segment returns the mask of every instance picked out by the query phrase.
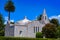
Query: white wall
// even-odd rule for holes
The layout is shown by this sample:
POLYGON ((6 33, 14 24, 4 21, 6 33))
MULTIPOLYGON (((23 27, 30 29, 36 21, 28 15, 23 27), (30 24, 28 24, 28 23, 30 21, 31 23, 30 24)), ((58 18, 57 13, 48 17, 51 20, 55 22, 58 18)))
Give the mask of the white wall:
POLYGON ((11 25, 10 23, 10 27, 8 23, 5 28, 5 36, 14 36, 14 25, 11 25))
POLYGON ((27 26, 21 25, 15 25, 14 36, 17 37, 26 37, 27 35, 27 26), (20 32, 20 31, 22 31, 21 35, 20 32))
MULTIPOLYGON (((28 37, 32 37, 35 38, 36 37, 36 33, 34 33, 34 27, 39 27, 39 32, 43 31, 42 30, 42 27, 46 24, 43 24, 38 21, 34 21, 30 24, 27 25, 29 25, 28 28, 28 37)), ((36 30, 36 29, 35 28, 35 30, 36 30)))

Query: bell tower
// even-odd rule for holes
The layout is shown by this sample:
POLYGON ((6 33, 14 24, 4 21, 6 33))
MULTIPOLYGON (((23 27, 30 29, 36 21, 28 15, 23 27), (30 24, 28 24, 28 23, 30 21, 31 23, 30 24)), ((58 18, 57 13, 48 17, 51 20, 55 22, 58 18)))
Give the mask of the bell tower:
POLYGON ((49 21, 46 13, 46 9, 44 7, 43 13, 41 18, 42 22, 46 24, 50 22, 49 21))

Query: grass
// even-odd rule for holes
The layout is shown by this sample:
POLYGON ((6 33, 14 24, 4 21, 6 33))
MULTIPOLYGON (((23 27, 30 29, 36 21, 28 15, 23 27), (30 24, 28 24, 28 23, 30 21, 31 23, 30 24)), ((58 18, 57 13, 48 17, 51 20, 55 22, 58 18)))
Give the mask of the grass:
POLYGON ((26 38, 14 37, 2 37, 1 35, 0 40, 60 40, 60 38, 56 39, 52 38, 26 38))

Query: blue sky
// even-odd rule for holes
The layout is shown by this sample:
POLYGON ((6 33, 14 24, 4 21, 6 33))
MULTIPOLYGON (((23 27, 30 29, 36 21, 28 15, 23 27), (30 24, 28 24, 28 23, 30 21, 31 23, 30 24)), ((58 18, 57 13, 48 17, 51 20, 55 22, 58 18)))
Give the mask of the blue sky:
MULTIPOLYGON (((11 0, 14 2, 15 8, 16 6, 15 12, 12 13, 11 11, 11 16, 10 16, 12 21, 13 19, 15 22, 24 18, 25 15, 26 17, 27 15, 28 19, 33 20, 37 17, 35 16, 38 16, 43 13, 43 10, 45 7, 46 11, 46 12, 48 16, 50 19, 56 16, 57 18, 58 16, 60 20, 60 0, 11 0)), ((6 4, 7 0, 0 0, 0 13, 2 13, 5 19, 8 15, 8 11, 7 13, 4 9, 4 5, 6 4)))

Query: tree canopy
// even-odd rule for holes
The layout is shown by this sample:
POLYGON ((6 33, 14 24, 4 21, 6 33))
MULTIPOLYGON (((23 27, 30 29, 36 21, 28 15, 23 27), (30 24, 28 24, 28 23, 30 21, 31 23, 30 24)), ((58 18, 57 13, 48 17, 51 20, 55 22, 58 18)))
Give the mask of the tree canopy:
POLYGON ((58 26, 57 29, 57 37, 60 38, 60 26, 58 26))
POLYGON ((5 4, 4 9, 8 12, 9 11, 10 12, 14 12, 15 11, 15 7, 13 2, 10 0, 5 4))
POLYGON ((50 20, 50 22, 54 24, 54 26, 55 24, 57 28, 59 26, 59 22, 58 19, 54 19, 56 18, 50 20))
POLYGON ((44 37, 45 36, 47 38, 55 38, 56 36, 56 34, 55 34, 57 30, 55 25, 48 23, 50 24, 46 24, 42 29, 42 33, 44 37))
POLYGON ((4 23, 4 19, 1 13, 0 14, 0 36, 4 36, 4 25, 5 27, 4 23))
POLYGON ((41 20, 42 14, 38 16, 37 20, 41 20))

